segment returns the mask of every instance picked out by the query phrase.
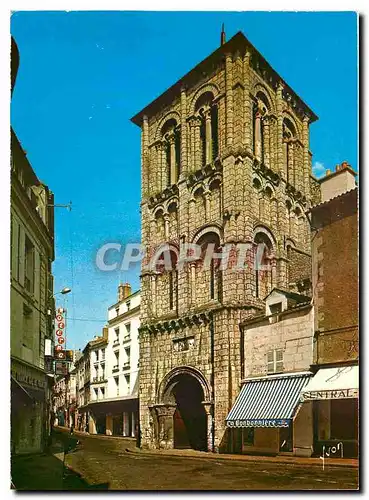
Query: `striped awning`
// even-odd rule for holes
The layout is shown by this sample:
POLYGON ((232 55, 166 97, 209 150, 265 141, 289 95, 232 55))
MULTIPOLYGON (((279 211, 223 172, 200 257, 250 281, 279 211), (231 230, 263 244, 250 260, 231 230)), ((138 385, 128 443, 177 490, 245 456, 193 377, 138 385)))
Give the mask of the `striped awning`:
POLYGON ((300 394, 302 390, 308 382, 312 374, 304 372, 304 373, 284 375, 270 376, 254 379, 249 379, 245 381, 237 398, 234 405, 226 419, 226 423, 228 427, 288 427, 298 406, 300 399, 300 394))

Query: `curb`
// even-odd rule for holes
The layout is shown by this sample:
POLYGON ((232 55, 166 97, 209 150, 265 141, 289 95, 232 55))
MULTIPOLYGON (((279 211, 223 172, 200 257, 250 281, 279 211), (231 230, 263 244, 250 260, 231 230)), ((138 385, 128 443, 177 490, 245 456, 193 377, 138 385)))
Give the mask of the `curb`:
MULTIPOLYGON (((155 456, 160 456, 196 459, 232 461, 240 463, 268 463, 303 466, 318 467, 322 467, 321 462, 315 461, 318 458, 313 458, 314 462, 309 459, 305 459, 302 463, 297 459, 288 460, 283 458, 266 457, 268 456, 240 455, 238 456, 226 454, 215 454, 207 452, 203 455, 173 453, 169 451, 152 451, 139 449, 139 452, 135 450, 124 450, 130 453, 141 454, 155 456)), ((343 467, 355 469, 358 469, 359 464, 348 463, 344 462, 330 462, 326 458, 325 463, 326 467, 342 468, 343 467)))

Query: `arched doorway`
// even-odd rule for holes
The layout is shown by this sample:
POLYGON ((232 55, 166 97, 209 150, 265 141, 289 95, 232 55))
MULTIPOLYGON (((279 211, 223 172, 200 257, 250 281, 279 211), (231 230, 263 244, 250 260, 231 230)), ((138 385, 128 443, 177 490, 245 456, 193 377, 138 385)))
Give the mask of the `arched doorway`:
POLYGON ((182 373, 174 376, 169 382, 164 393, 164 401, 167 403, 175 404, 176 408, 173 415, 173 432, 174 448, 191 448, 196 450, 207 451, 207 415, 203 403, 205 398, 203 389, 197 378, 188 373, 182 373))

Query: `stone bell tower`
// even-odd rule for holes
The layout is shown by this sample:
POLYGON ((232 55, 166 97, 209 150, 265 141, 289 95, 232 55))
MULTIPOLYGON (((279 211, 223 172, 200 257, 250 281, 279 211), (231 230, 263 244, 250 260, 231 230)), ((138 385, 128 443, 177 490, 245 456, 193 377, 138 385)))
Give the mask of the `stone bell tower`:
POLYGON ((310 230, 305 214, 313 197, 319 196, 319 188, 311 173, 311 154, 309 150, 309 125, 318 118, 240 32, 227 42, 222 35, 222 45, 154 101, 131 119, 142 130, 142 239, 147 258, 143 265, 141 279, 142 290, 140 344, 140 419, 142 446, 151 448, 192 447, 196 449, 220 451, 227 449, 229 442, 224 420, 238 393, 240 380, 240 338, 239 323, 263 310, 265 296, 275 287, 310 293, 310 230), (197 244, 203 251, 190 262, 181 263, 181 250, 186 244, 197 244), (217 256, 228 254, 228 264, 223 268, 216 259, 204 266, 204 254, 211 244, 217 256), (254 267, 255 249, 263 243, 263 271, 254 267), (172 266, 146 264, 148 260, 156 262, 165 252, 172 266), (244 250, 245 264, 241 270, 233 266, 244 250))

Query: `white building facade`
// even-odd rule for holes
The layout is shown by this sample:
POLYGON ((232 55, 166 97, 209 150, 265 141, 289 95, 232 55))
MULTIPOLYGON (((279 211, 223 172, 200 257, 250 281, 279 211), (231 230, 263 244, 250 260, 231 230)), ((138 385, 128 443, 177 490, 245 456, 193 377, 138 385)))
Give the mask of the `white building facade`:
POLYGON ((139 346, 138 331, 140 324, 140 292, 131 293, 131 286, 127 283, 118 286, 118 302, 108 308, 108 324, 104 331, 103 336, 95 339, 89 343, 90 375, 90 400, 88 404, 89 420, 89 433, 116 435, 134 438, 138 436, 138 384, 139 362, 139 346))

